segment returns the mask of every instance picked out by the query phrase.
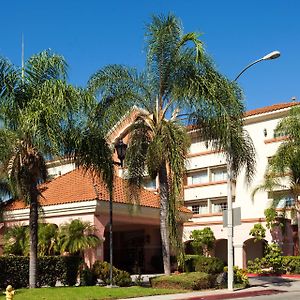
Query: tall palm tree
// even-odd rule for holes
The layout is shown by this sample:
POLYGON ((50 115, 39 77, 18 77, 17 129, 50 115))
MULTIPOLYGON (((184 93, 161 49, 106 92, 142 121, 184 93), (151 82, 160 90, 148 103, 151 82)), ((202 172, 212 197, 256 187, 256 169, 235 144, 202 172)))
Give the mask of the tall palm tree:
POLYGON ((247 170, 247 179, 254 173, 254 149, 247 133, 243 131, 242 120, 244 109, 241 99, 241 94, 236 84, 230 82, 216 70, 211 60, 205 52, 201 41, 196 33, 190 33, 184 34, 180 21, 173 15, 166 16, 154 16, 146 31, 146 67, 144 72, 138 73, 135 69, 117 65, 110 65, 101 69, 92 76, 89 82, 89 89, 100 98, 98 109, 99 123, 108 130, 115 121, 116 112, 120 113, 134 106, 141 108, 140 112, 130 129, 129 146, 126 156, 126 162, 128 169, 128 179, 131 198, 138 202, 136 190, 141 187, 146 170, 152 179, 158 177, 160 201, 160 227, 164 270, 166 274, 170 274, 170 239, 176 242, 177 248, 181 246, 177 224, 177 217, 178 208, 183 199, 183 177, 185 170, 185 160, 190 142, 185 125, 192 124, 196 125, 203 139, 208 139, 214 148, 224 150, 235 176, 244 165, 247 170))
MULTIPOLYGON (((83 111, 93 99, 82 90, 73 87, 66 82, 67 72, 67 65, 63 57, 49 51, 44 51, 29 58, 23 69, 13 66, 7 59, 0 58, 0 119, 2 123, 0 130, 0 188, 10 192, 13 198, 23 199, 30 208, 29 224, 30 230, 30 260, 29 283, 31 288, 36 286, 36 271, 38 236, 38 201, 40 194, 38 185, 47 179, 46 159, 62 157, 65 153, 74 154, 76 146, 83 148, 85 135, 79 135, 80 121, 84 116, 83 111)), ((101 156, 102 152, 97 155, 101 156)))
POLYGON ((101 240, 95 234, 96 228, 89 222, 84 222, 78 219, 75 219, 68 223, 61 225, 59 229, 58 239, 58 246, 62 255, 65 251, 71 254, 82 254, 83 251, 89 248, 93 248, 100 244, 101 240))
MULTIPOLYGON (((296 211, 299 221, 300 209, 300 201, 298 197, 300 196, 300 106, 295 106, 290 109, 288 116, 282 119, 278 124, 275 130, 278 134, 286 137, 279 146, 274 156, 269 161, 265 174, 264 181, 261 185, 257 186, 253 192, 253 196, 257 191, 262 190, 273 193, 275 203, 278 204, 278 200, 287 194, 293 198, 293 204, 292 208, 296 211)), ((298 220, 298 238, 300 244, 300 223, 298 220)))

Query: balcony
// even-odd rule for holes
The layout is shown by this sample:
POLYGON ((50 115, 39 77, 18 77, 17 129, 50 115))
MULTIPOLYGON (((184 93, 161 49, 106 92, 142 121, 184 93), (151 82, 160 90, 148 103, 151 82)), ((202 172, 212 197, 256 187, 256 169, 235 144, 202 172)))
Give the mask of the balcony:
MULTIPOLYGON (((205 183, 186 185, 184 188, 184 197, 185 201, 205 199, 212 198, 227 197, 227 183, 226 179, 221 181, 217 181, 205 183)), ((235 195, 235 188, 233 185, 233 191, 232 189, 233 198, 235 195)))

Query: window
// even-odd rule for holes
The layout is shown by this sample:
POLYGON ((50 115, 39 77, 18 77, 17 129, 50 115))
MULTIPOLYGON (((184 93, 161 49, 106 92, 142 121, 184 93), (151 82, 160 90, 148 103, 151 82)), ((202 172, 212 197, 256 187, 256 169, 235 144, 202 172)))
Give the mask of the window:
POLYGON ((212 203, 212 213, 220 213, 227 209, 227 201, 222 202, 224 201, 220 202, 218 202, 212 203))
POLYGON ((285 208, 290 208, 294 206, 295 202, 293 198, 291 197, 293 196, 288 195, 286 196, 284 196, 278 200, 278 202, 276 206, 276 208, 282 209, 285 208))
POLYGON ((188 180, 188 184, 199 184, 208 182, 208 180, 207 171, 203 171, 195 173, 194 173, 190 175, 189 174, 188 180))
POLYGON ((192 205, 192 210, 193 214, 203 214, 208 213, 208 208, 207 203, 200 203, 202 204, 192 205))
POLYGON ((144 188, 149 189, 156 189, 156 182, 155 178, 154 180, 149 179, 145 179, 144 178, 143 183, 144 188))
POLYGON ((227 180, 227 170, 225 169, 215 169, 217 170, 212 170, 212 180, 213 182, 218 181, 223 181, 227 180))

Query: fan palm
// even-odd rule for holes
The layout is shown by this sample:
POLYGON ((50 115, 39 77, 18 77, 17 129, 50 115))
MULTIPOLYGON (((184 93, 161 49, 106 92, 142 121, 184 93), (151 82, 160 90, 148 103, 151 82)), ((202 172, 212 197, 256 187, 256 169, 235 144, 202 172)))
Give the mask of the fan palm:
POLYGON ((23 199, 26 204, 30 206, 29 224, 30 230, 30 262, 29 283, 31 288, 36 286, 36 270, 38 235, 38 201, 40 193, 37 185, 47 179, 46 159, 62 157, 66 152, 74 154, 74 147, 83 145, 83 135, 78 135, 80 125, 79 118, 84 116, 83 111, 87 106, 86 104, 93 101, 84 91, 73 87, 66 82, 67 66, 63 57, 48 50, 33 56, 26 62, 23 71, 14 66, 5 59, 0 58, 0 119, 2 123, 0 130, 0 188, 6 192, 10 191, 10 193, 14 198, 23 199))
POLYGON ((11 254, 16 255, 27 256, 29 253, 29 231, 27 226, 18 225, 14 225, 16 226, 8 227, 6 230, 4 234, 4 254, 11 254))
POLYGON ((152 179, 158 176, 160 201, 160 224, 164 270, 166 274, 170 274, 170 238, 177 243, 177 247, 181 247, 180 237, 177 226, 177 216, 178 208, 182 201, 183 176, 185 171, 185 160, 190 141, 185 124, 196 124, 203 139, 208 139, 213 147, 224 150, 235 176, 243 166, 247 166, 247 179, 254 173, 254 149, 247 133, 243 131, 242 120, 244 109, 241 99, 241 93, 235 84, 229 81, 217 72, 211 60, 205 52, 201 41, 196 33, 190 33, 184 34, 179 20, 173 15, 167 16, 154 16, 146 31, 146 67, 144 72, 138 73, 135 69, 117 65, 110 65, 101 69, 92 76, 89 82, 89 89, 101 99, 98 106, 100 126, 107 126, 108 130, 115 121, 116 112, 121 113, 134 106, 140 107, 140 112, 130 129, 129 146, 126 156, 128 171, 129 193, 134 200, 138 201, 136 190, 141 187, 146 170, 152 179))
POLYGON ((61 253, 67 252, 71 254, 82 254, 83 251, 89 248, 93 248, 100 244, 101 240, 95 234, 96 228, 88 222, 84 222, 78 219, 75 219, 68 223, 61 225, 59 229, 58 240, 58 247, 61 253))
MULTIPOLYGON (((295 209, 299 218, 300 210, 300 202, 299 198, 300 194, 300 107, 296 106, 290 109, 289 115, 281 120, 276 127, 275 132, 286 137, 278 148, 274 156, 269 161, 265 174, 264 181, 261 185, 257 186, 253 192, 253 195, 260 190, 268 191, 273 193, 275 203, 277 203, 280 198, 289 194, 293 200, 293 209, 295 209)), ((298 221, 298 226, 299 244, 300 242, 300 225, 298 221)))

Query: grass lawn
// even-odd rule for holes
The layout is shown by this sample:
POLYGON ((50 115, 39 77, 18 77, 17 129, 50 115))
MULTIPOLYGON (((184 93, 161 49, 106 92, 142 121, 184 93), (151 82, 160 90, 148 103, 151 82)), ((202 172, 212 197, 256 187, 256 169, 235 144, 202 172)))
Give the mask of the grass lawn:
MULTIPOLYGON (((16 290, 14 300, 55 300, 59 299, 66 300, 89 300, 108 299, 112 299, 125 298, 146 296, 167 294, 178 293, 183 293, 188 291, 169 289, 159 289, 143 287, 136 287, 138 286, 123 288, 112 288, 92 286, 93 287, 60 287, 48 288, 26 289, 22 289, 16 290)), ((0 298, 4 300, 6 296, 1 293, 0 298)))

